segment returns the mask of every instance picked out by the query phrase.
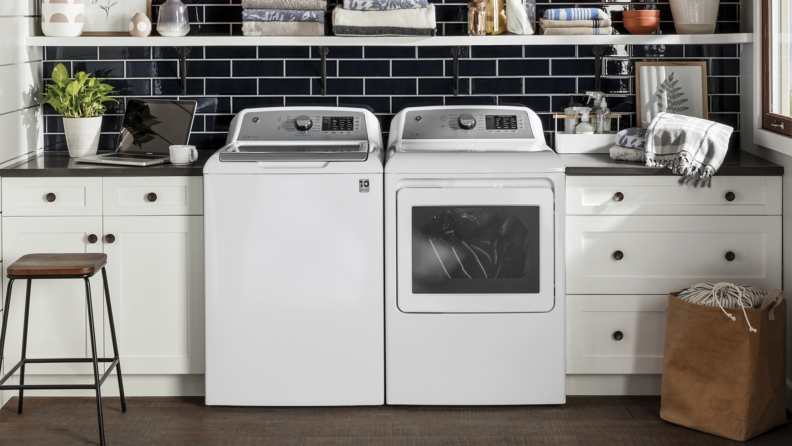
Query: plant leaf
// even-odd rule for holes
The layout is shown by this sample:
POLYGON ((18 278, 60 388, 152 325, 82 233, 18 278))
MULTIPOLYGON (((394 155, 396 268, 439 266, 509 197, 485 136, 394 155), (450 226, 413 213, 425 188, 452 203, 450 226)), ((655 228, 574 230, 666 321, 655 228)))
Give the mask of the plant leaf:
POLYGON ((60 63, 53 69, 52 78, 54 82, 59 84, 65 82, 69 80, 69 74, 67 69, 64 64, 60 63))

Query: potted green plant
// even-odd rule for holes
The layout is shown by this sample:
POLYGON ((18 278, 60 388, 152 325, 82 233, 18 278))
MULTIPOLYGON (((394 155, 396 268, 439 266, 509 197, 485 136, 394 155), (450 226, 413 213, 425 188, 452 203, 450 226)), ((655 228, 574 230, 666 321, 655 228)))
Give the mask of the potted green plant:
POLYGON ((78 157, 96 154, 98 147, 101 129, 102 117, 106 110, 104 102, 118 102, 114 99, 106 96, 114 92, 114 88, 100 79, 95 78, 84 72, 76 72, 74 80, 71 80, 67 69, 63 64, 58 64, 52 72, 52 82, 47 86, 42 103, 51 105, 58 113, 62 114, 69 153, 71 157, 78 157))

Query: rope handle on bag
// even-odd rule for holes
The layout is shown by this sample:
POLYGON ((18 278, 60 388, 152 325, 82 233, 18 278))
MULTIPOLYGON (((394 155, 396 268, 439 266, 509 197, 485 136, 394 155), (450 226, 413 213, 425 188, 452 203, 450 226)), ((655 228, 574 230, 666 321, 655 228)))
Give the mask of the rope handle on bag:
POLYGON ((766 296, 760 308, 762 311, 767 308, 770 307, 768 314, 768 318, 771 322, 775 320, 774 311, 777 306, 783 301, 784 296, 782 290, 776 289, 772 289, 766 296), (772 304, 772 307, 769 306, 772 304))

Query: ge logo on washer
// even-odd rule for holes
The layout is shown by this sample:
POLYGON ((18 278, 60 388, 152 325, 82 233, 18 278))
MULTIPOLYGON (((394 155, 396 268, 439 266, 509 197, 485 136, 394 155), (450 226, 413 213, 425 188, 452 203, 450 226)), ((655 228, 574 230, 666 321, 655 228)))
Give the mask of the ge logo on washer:
POLYGON ((359 180, 359 192, 364 193, 368 193, 369 191, 369 180, 367 179, 363 179, 359 180))

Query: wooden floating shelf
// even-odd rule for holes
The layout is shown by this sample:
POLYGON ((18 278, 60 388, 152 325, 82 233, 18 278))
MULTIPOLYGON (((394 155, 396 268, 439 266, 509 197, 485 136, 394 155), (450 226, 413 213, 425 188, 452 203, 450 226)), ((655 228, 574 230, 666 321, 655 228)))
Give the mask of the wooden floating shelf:
POLYGON ((37 36, 27 38, 26 45, 37 47, 178 47, 225 46, 428 46, 523 45, 687 45, 724 44, 744 44, 753 42, 753 33, 733 33, 727 34, 684 35, 621 35, 599 36, 556 36, 534 35, 462 36, 410 37, 345 37, 329 36, 307 37, 283 37, 271 36, 261 37, 225 36, 149 37, 145 38, 127 37, 73 37, 69 38, 37 36))

